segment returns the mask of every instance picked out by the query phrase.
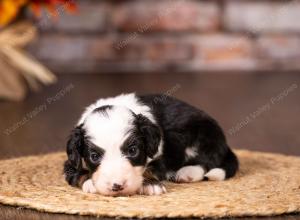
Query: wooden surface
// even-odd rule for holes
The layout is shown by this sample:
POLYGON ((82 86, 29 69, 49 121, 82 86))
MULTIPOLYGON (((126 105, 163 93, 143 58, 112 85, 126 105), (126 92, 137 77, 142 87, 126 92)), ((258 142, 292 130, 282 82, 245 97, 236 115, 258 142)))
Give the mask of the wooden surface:
MULTIPOLYGON (((300 75, 295 73, 285 73, 272 75, 260 73, 261 74, 221 74, 217 75, 205 74, 136 74, 68 75, 60 75, 58 84, 46 88, 38 93, 32 94, 23 102, 16 103, 12 102, 0 102, 0 159, 19 156, 44 153, 64 150, 66 139, 70 130, 79 117, 85 106, 100 97, 113 96, 123 92, 154 93, 167 93, 184 100, 204 110, 217 119, 225 131, 230 146, 236 148, 274 152, 300 156, 300 75)), ((0 215, 1 219, 94 219, 90 217, 73 216, 41 213, 25 209, 0 206, 0 215)), ((264 219, 300 219, 300 215, 288 215, 264 219)))

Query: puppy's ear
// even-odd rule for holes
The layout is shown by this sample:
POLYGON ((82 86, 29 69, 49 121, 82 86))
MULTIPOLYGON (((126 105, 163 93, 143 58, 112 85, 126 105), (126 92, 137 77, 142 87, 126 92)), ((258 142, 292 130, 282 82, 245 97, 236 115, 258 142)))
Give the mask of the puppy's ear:
POLYGON ((159 145, 161 138, 161 133, 159 127, 153 123, 147 118, 141 114, 139 114, 135 117, 137 117, 137 125, 139 129, 139 130, 142 134, 146 147, 146 152, 148 157, 153 158, 153 156, 157 153, 159 145))
POLYGON ((88 172, 88 171, 82 168, 82 158, 84 143, 84 130, 82 129, 82 125, 78 126, 72 130, 69 138, 67 143, 67 147, 66 151, 67 151, 68 160, 66 162, 65 160, 64 169, 65 177, 68 183, 73 186, 77 186, 81 185, 82 180, 81 182, 83 176, 89 173, 88 172))

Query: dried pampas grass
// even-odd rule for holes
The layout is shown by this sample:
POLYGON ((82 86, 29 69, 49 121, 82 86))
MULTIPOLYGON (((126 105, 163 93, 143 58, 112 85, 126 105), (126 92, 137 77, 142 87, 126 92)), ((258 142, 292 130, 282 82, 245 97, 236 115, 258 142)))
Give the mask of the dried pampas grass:
POLYGON ((25 97, 28 87, 33 90, 38 90, 40 87, 40 83, 47 85, 57 82, 54 74, 32 57, 27 52, 22 49, 25 46, 35 38, 37 34, 37 31, 35 26, 28 22, 24 22, 9 27, 0 31, 0 98, 4 98, 14 100, 20 100, 25 97))

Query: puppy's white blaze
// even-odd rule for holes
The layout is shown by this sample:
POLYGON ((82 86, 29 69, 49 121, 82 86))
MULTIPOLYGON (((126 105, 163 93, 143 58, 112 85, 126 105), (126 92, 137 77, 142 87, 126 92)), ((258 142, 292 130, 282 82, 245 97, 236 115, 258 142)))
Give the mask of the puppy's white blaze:
POLYGON ((181 182, 193 182, 200 181, 203 179, 204 175, 204 170, 200 165, 197 165, 193 166, 185 166, 178 170, 175 177, 176 181, 181 182))
POLYGON ((185 159, 187 160, 193 158, 194 158, 198 155, 197 148, 195 147, 188 147, 187 149, 186 147, 185 154, 185 159))
POLYGON ((92 138, 91 140, 95 145, 99 146, 105 150, 119 147, 128 136, 128 132, 132 127, 132 123, 134 119, 133 115, 131 114, 129 109, 122 107, 116 107, 107 111, 107 115, 104 115, 100 112, 96 112, 87 116, 85 120, 84 127, 88 136, 92 138))
POLYGON ((220 168, 216 168, 212 169, 208 172, 205 174, 205 178, 206 176, 209 180, 216 181, 220 181, 225 180, 225 177, 226 175, 224 170, 220 168))
POLYGON ((100 174, 103 178, 103 180, 112 185, 113 183, 122 184, 126 181, 127 177, 133 172, 133 168, 129 161, 124 158, 121 154, 120 150, 117 149, 113 149, 106 152, 104 158, 102 159, 101 166, 101 174, 100 174))
POLYGON ((148 119, 154 123, 155 123, 155 120, 151 112, 151 111, 150 107, 139 102, 137 97, 136 97, 135 93, 132 93, 128 94, 122 94, 118 96, 109 98, 100 99, 95 102, 95 103, 88 106, 78 122, 78 125, 83 123, 88 115, 95 109, 99 107, 107 105, 122 106, 127 108, 131 110, 136 114, 141 114, 148 118, 148 119))

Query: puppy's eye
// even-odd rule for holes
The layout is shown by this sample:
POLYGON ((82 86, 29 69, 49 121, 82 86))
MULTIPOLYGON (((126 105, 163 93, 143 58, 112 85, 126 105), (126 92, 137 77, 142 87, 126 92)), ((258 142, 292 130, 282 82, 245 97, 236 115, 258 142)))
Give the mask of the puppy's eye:
POLYGON ((90 155, 91 160, 95 163, 99 162, 99 161, 101 157, 97 152, 92 152, 90 155))
POLYGON ((130 157, 136 157, 139 153, 139 148, 138 150, 137 146, 133 145, 134 146, 129 146, 127 151, 127 155, 130 157))

